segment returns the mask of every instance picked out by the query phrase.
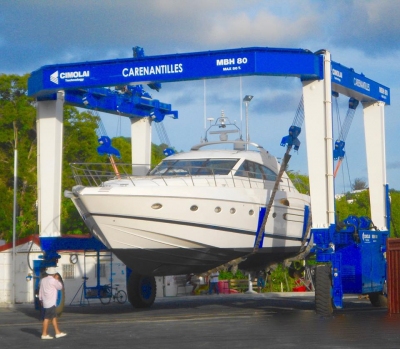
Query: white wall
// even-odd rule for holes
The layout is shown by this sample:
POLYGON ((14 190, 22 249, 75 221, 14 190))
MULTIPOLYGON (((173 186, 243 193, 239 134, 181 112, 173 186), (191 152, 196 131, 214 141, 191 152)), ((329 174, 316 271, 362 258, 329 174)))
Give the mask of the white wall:
MULTIPOLYGON (((61 258, 59 261, 57 269, 64 280, 65 290, 65 304, 69 305, 82 284, 85 273, 88 278, 87 282, 87 286, 96 286, 97 282, 95 269, 97 261, 95 253, 91 253, 90 256, 85 256, 83 252, 60 252, 61 258), (63 273, 63 265, 66 265, 73 269, 74 277, 73 280, 63 273), (70 257, 73 253, 78 256, 78 260, 76 264, 71 264, 70 257)), ((32 250, 28 253, 31 242, 16 247, 16 303, 34 303, 34 279, 27 281, 27 275, 33 275, 33 271, 28 267, 28 257, 31 266, 33 269, 33 260, 37 260, 42 253, 37 245, 34 244, 32 250)), ((12 249, 0 252, 0 303, 12 303, 12 249)), ((111 277, 114 286, 119 283, 119 289, 126 290, 126 270, 125 266, 117 257, 113 256, 111 265, 111 261, 109 256, 103 256, 102 252, 100 259, 100 264, 105 264, 106 276, 100 278, 100 284, 103 285, 111 283, 111 277)), ((89 299, 90 303, 100 302, 97 299, 89 299)), ((80 292, 76 299, 79 304, 80 298, 80 292)))
MULTIPOLYGON (((33 302, 33 281, 27 282, 26 277, 30 271, 28 265, 28 252, 32 242, 27 243, 16 247, 16 268, 15 272, 16 288, 16 302, 19 303, 33 302)), ((12 284, 13 274, 12 249, 8 249, 0 253, 0 303, 12 303, 12 284)), ((38 246, 34 244, 29 255, 29 262, 33 268, 33 259, 37 258, 40 253, 38 246)))
MULTIPOLYGON (((81 287, 85 274, 87 278, 86 287, 96 286, 97 282, 96 274, 96 270, 97 257, 95 252, 85 253, 81 251, 75 252, 59 252, 61 258, 58 262, 58 270, 64 281, 65 291, 65 304, 79 305, 81 300, 81 287), (74 276, 73 280, 63 273, 63 265, 73 269, 74 276), (70 258, 71 254, 77 254, 78 260, 76 264, 72 264, 70 258)), ((34 279, 27 281, 27 276, 33 274, 28 265, 28 257, 31 268, 33 268, 33 260, 39 260, 39 255, 43 255, 40 249, 35 243, 29 252, 32 242, 27 243, 16 247, 16 303, 34 303, 34 279)), ((118 288, 126 291, 126 267, 116 256, 112 255, 112 266, 109 253, 100 253, 100 264, 104 264, 106 276, 100 278, 100 285, 110 284, 112 279, 113 286, 119 284, 118 288)), ((0 252, 0 304, 12 304, 12 249, 8 249, 0 252)), ((157 289, 157 298, 164 296, 164 277, 156 277, 157 289)), ((100 303, 100 300, 90 298, 89 303, 100 303)))

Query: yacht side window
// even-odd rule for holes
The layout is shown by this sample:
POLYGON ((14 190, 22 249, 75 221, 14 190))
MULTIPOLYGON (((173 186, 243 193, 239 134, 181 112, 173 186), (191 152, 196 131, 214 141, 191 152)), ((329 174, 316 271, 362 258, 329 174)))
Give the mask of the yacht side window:
POLYGON ((257 163, 251 161, 246 160, 242 164, 238 169, 235 174, 235 176, 237 176, 249 178, 254 178, 273 181, 275 180, 277 175, 271 170, 268 168, 257 163))
POLYGON ((257 178, 262 179, 262 174, 258 168, 258 172, 257 170, 257 164, 253 162, 247 160, 242 163, 242 164, 238 169, 236 172, 235 176, 237 176, 249 178, 257 178))
POLYGON ((238 161, 238 159, 209 159, 207 163, 207 168, 209 168, 212 173, 216 175, 228 175, 232 169, 236 164, 238 161))
POLYGON ((177 161, 164 160, 152 170, 149 173, 149 175, 157 176, 161 175, 165 175, 169 168, 172 168, 173 166, 177 161))
POLYGON ((277 174, 270 169, 264 166, 260 165, 264 174, 266 180, 275 181, 276 181, 277 175, 277 174))
POLYGON ((149 175, 154 176, 181 176, 190 175, 194 176, 207 175, 227 175, 237 163, 238 159, 206 159, 186 160, 183 159, 179 160, 165 160, 150 172, 149 175))

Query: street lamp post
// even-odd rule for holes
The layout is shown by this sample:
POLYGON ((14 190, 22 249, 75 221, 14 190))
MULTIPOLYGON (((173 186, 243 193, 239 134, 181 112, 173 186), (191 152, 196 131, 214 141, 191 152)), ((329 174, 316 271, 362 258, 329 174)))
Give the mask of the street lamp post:
POLYGON ((11 301, 14 306, 16 303, 16 227, 17 205, 17 200, 18 178, 18 153, 17 149, 18 137, 17 130, 15 120, 14 123, 14 186, 13 209, 13 235, 12 246, 13 244, 12 253, 12 270, 13 268, 12 277, 12 297, 11 301))
MULTIPOLYGON (((245 108, 246 126, 246 142, 249 142, 250 141, 249 137, 249 133, 248 116, 248 106, 253 97, 252 95, 246 95, 243 99, 243 100, 245 103, 245 108)), ((246 150, 248 150, 248 144, 246 143, 246 150)))

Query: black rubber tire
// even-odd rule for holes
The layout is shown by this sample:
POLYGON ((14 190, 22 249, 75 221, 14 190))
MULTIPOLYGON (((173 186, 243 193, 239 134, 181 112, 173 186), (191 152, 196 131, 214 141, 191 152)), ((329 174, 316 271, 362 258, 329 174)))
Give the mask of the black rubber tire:
POLYGON ((379 307, 386 308, 387 306, 388 300, 387 302, 387 297, 384 293, 380 292, 373 292, 375 293, 370 293, 368 294, 371 304, 375 307, 379 307))
POLYGON ((333 311, 333 305, 331 292, 332 286, 331 265, 317 265, 316 270, 315 298, 316 309, 316 313, 321 316, 327 317, 332 315, 333 311))
POLYGON ((136 308, 147 308, 151 306, 154 302, 156 297, 156 284, 154 276, 147 276, 135 274, 131 274, 128 281, 127 286, 128 299, 131 304, 136 308))
POLYGON ((127 299, 127 295, 125 291, 121 290, 119 290, 116 294, 115 296, 117 300, 117 301, 119 304, 123 304, 126 303, 127 299))
POLYGON ((112 292, 111 288, 107 287, 109 288, 104 288, 100 290, 100 302, 104 305, 106 305, 110 303, 111 301, 112 292))

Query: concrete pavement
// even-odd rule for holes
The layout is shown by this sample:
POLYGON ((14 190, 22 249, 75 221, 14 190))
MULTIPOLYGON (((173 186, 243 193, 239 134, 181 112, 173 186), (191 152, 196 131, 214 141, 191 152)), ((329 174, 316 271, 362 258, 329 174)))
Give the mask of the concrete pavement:
POLYGON ((69 333, 67 337, 50 340, 40 340, 41 324, 38 312, 33 309, 33 305, 17 305, 11 308, 5 307, 0 308, 0 349, 51 348, 159 348, 163 349, 204 348, 375 348, 400 348, 400 315, 389 316, 386 309, 375 308, 371 306, 368 300, 345 296, 343 310, 335 310, 334 317, 322 318, 316 315, 314 309, 314 297, 310 294, 290 294, 268 293, 265 294, 242 294, 174 297, 157 299, 154 305, 149 309, 135 309, 128 304, 120 305, 113 303, 108 305, 94 304, 83 306, 66 306, 64 312, 59 320, 60 330, 69 333))

